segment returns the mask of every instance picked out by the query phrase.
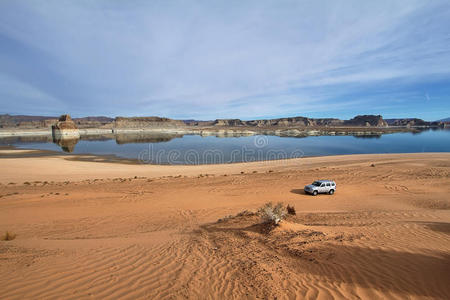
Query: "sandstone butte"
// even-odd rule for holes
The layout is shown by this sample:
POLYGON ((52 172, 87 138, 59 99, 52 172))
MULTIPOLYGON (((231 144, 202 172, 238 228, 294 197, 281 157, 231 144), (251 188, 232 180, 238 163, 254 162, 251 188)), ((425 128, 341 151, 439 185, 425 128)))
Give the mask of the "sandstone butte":
POLYGON ((78 129, 74 122, 68 114, 64 114, 66 115, 61 115, 56 124, 52 125, 52 131, 53 139, 66 138, 79 138, 80 136, 78 129))

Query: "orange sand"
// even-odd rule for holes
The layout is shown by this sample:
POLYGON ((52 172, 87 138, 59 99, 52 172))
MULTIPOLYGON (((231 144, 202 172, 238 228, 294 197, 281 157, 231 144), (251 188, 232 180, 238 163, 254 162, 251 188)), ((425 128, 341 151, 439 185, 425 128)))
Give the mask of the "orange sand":
POLYGON ((53 156, 8 158, 11 150, 7 150, 0 162, 0 235, 7 230, 18 235, 11 241, 0 241, 0 299, 153 299, 182 298, 205 299, 210 298, 329 299, 333 298, 396 299, 450 298, 450 153, 365 155, 306 158, 293 160, 242 164, 197 166, 158 166, 82 161, 73 156, 53 156), (254 211, 268 200, 294 205, 298 212, 273 229, 261 225, 259 217, 251 214, 235 215, 244 210, 254 211), (303 194, 302 187, 316 179, 334 179, 338 185, 337 194, 313 196, 303 194))

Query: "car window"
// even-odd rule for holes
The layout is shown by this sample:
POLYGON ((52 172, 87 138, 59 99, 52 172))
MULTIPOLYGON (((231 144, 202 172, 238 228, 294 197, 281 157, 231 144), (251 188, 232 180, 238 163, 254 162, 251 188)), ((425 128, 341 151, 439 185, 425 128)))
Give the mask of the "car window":
POLYGON ((332 185, 329 183, 326 184, 328 187, 332 185))
POLYGON ((321 186, 321 187, 325 187, 325 183, 324 182, 321 186))
POLYGON ((332 186, 335 186, 335 183, 332 183, 332 186))

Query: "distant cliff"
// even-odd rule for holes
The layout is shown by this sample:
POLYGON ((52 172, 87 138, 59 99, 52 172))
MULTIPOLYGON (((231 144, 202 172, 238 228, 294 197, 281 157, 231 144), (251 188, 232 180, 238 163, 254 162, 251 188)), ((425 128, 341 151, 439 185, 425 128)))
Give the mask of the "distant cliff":
MULTIPOLYGON (((0 128, 34 129, 35 128, 50 128, 58 122, 58 117, 46 116, 35 116, 15 115, 11 115, 5 114, 0 116, 0 128)), ((73 118, 72 120, 78 128, 97 128, 112 127, 112 123, 114 119, 106 117, 101 116, 95 117, 73 118)))
MULTIPOLYGON (((177 120, 160 117, 116 117, 115 119, 107 117, 92 117, 76 118, 72 119, 77 128, 82 129, 87 129, 91 128, 100 129, 171 129, 200 130, 207 128, 214 130, 232 129, 237 127, 243 130, 272 130, 287 129, 328 128, 324 130, 332 130, 332 128, 350 128, 354 127, 375 128, 403 128, 405 129, 419 127, 443 127, 447 125, 443 122, 428 122, 417 118, 391 119, 384 120, 382 116, 378 115, 359 115, 349 120, 342 120, 334 118, 309 118, 300 116, 283 118, 254 120, 228 119, 218 119, 210 121, 192 120, 177 120)), ((17 130, 26 129, 48 129, 57 124, 58 118, 54 117, 38 116, 24 116, 0 115, 0 128, 17 130)))
POLYGON ((13 115, 4 114, 6 115, 0 115, 0 128, 49 128, 56 123, 58 119, 57 117, 35 116, 16 115, 12 116, 13 115))
POLYGON ((383 119, 381 115, 358 115, 352 119, 344 121, 344 125, 347 126, 356 126, 375 127, 384 127, 388 126, 387 122, 383 119))
POLYGON ((275 127, 310 127, 317 126, 322 127, 345 126, 374 127, 384 127, 388 125, 380 115, 361 115, 349 120, 343 120, 332 118, 320 118, 316 119, 303 117, 294 117, 288 118, 268 119, 244 121, 237 119, 218 119, 210 123, 214 126, 232 127, 245 126, 266 128, 275 127))
POLYGON ((112 128, 114 120, 115 119, 107 117, 101 116, 95 116, 93 117, 74 118, 73 121, 77 124, 78 128, 112 128))
POLYGON ((415 118, 406 118, 404 119, 388 119, 386 120, 390 127, 391 126, 425 126, 430 125, 430 122, 427 122, 421 119, 415 118))
POLYGON ((450 126, 449 122, 441 121, 428 122, 421 119, 415 118, 407 118, 403 119, 388 119, 386 120, 390 127, 391 126, 400 126, 409 128, 420 127, 438 127, 445 128, 450 126))
POLYGON ((125 128, 139 129, 152 128, 171 128, 184 127, 185 123, 181 120, 175 120, 167 118, 155 117, 116 117, 114 123, 114 128, 124 129, 125 128))
POLYGON ((246 121, 238 119, 217 119, 213 121, 184 120, 185 124, 189 126, 210 126, 233 127, 237 127, 241 126, 266 128, 273 127, 293 127, 298 126, 302 127, 311 126, 338 126, 342 125, 344 121, 339 119, 331 118, 314 119, 303 117, 292 117, 288 118, 268 119, 254 120, 250 120, 246 121))

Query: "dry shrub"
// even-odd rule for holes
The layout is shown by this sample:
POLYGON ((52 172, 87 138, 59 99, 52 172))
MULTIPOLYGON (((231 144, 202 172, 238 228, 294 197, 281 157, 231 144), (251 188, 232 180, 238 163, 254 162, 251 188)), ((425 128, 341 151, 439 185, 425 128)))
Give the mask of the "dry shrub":
POLYGON ((270 202, 268 203, 267 203, 262 207, 258 210, 258 214, 262 219, 264 223, 270 223, 274 225, 277 225, 280 221, 284 219, 287 213, 286 209, 281 202, 275 205, 275 206, 270 202))
POLYGON ((233 218, 235 216, 231 215, 228 215, 224 217, 217 220, 219 221, 216 222, 221 223, 233 218))
POLYGON ((233 216, 234 215, 228 215, 222 218, 218 219, 218 223, 224 222, 228 220, 240 217, 251 217, 255 215, 256 215, 256 213, 248 210, 243 210, 237 214, 233 216))
POLYGON ((5 241, 10 241, 15 239, 16 238, 16 234, 8 232, 7 230, 3 236, 1 236, 0 240, 5 241))
POLYGON ((235 216, 237 217, 252 216, 256 215, 255 214, 254 212, 246 210, 244 210, 240 212, 235 216))
POLYGON ((294 206, 287 205, 287 213, 291 215, 296 215, 296 211, 294 206))

